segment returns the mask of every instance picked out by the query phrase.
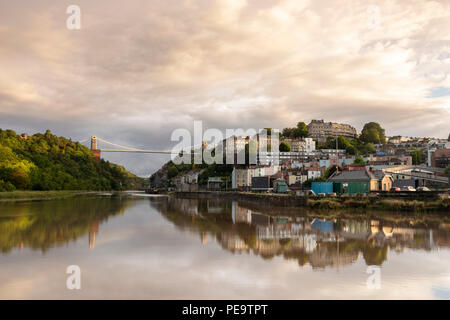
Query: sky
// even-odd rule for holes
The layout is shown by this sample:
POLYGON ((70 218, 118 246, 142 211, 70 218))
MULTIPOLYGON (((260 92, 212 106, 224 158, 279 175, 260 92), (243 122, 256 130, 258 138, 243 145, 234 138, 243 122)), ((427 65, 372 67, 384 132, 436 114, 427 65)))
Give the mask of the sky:
MULTIPOLYGON (((145 149, 169 150, 177 143, 171 141, 171 133, 178 128, 193 129, 193 120, 202 120, 204 128, 282 128, 316 119, 352 124, 360 132, 365 122, 378 121, 386 130, 387 135, 421 136, 447 138, 450 132, 450 1, 402 0, 374 1, 358 0, 335 1, 329 0, 93 0, 14 0, 0 0, 0 128, 31 134, 49 129, 55 134, 81 141, 94 135, 118 144, 145 149), (76 4, 81 10, 81 29, 73 30, 67 29, 67 6, 76 4)), ((170 158, 165 155, 122 153, 104 154, 104 158, 123 165, 137 175, 148 176, 170 158)))

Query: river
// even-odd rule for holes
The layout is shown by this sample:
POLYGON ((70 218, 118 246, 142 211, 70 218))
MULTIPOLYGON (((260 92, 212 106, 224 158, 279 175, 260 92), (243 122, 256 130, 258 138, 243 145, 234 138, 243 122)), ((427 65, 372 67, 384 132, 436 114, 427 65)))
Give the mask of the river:
POLYGON ((450 299, 450 224, 434 220, 428 223, 417 217, 396 222, 370 218, 326 218, 280 209, 274 210, 226 200, 190 200, 140 194, 120 196, 84 196, 72 199, 24 202, 0 202, 0 299, 296 299, 450 299), (79 266, 79 289, 68 289, 68 266, 79 266))

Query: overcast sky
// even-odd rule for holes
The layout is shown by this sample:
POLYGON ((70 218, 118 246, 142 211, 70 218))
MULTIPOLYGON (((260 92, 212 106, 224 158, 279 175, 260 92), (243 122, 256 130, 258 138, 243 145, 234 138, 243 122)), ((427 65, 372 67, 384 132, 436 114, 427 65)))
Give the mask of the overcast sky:
MULTIPOLYGON (((170 149, 174 143, 170 142, 171 132, 177 128, 192 129, 194 120, 202 120, 207 128, 253 128, 294 126, 299 120, 308 123, 313 118, 352 124, 359 132, 366 121, 379 121, 389 135, 429 136, 447 138, 450 129, 450 1, 402 0, 373 1, 359 0, 334 1, 328 0, 131 0, 127 1, 109 0, 0 0, 0 127, 28 133, 43 132, 48 128, 57 135, 83 140, 95 135, 118 144, 147 149, 170 149), (66 28, 67 6, 77 4, 81 10, 81 30, 70 30, 66 28)), ((158 155, 121 153, 103 155, 108 159, 124 165, 132 172, 146 176, 155 171, 169 157, 158 155)))

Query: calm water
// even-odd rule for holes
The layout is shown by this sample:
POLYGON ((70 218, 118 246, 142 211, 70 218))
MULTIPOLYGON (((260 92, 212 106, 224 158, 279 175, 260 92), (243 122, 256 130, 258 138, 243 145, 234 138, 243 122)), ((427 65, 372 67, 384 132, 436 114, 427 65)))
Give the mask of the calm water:
POLYGON ((78 299, 82 298, 187 299, 339 299, 343 298, 378 299, 418 298, 433 299, 450 299, 450 225, 438 222, 424 224, 414 220, 399 224, 376 220, 330 219, 326 220, 292 214, 282 210, 268 211, 229 201, 187 200, 140 196, 123 197, 94 196, 68 200, 13 203, 0 203, 0 299, 42 298, 78 299), (66 285, 66 267, 77 264, 81 269, 81 290, 67 290, 66 285), (368 266, 380 267, 380 288, 367 288, 368 266))

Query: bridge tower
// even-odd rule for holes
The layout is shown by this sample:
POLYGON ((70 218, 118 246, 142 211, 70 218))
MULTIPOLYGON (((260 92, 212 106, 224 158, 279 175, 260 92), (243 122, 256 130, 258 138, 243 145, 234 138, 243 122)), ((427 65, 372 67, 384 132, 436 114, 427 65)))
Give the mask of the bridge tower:
POLYGON ((95 136, 91 136, 91 150, 95 157, 98 163, 99 162, 100 162, 101 155, 101 151, 102 150, 98 149, 97 141, 97 137, 95 136))

